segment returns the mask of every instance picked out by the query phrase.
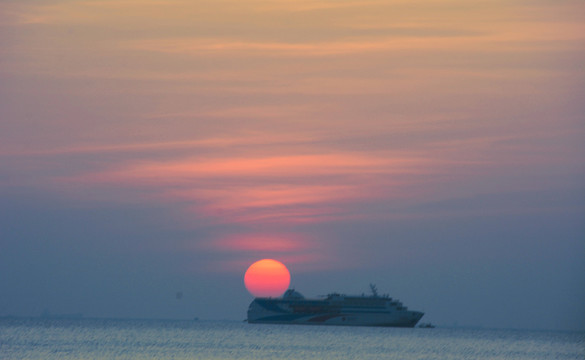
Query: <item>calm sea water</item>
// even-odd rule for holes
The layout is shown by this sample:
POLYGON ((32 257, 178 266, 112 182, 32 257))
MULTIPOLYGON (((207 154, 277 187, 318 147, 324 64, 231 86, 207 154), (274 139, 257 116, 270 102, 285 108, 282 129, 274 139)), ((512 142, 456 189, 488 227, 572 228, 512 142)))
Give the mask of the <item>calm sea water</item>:
POLYGON ((238 322, 80 319, 0 319, 0 359, 64 359, 249 359, 482 359, 585 359, 585 332, 556 332, 513 330, 479 330, 447 328, 421 329, 304 326, 300 325, 263 325, 238 322))

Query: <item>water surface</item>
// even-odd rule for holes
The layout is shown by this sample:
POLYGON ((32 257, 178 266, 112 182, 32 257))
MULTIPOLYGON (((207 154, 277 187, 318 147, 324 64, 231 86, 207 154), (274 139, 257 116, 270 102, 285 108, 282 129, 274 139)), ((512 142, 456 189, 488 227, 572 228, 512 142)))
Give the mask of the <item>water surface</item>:
POLYGON ((531 331, 525 330, 494 330, 449 328, 419 329, 309 326, 305 325, 271 325, 224 321, 119 320, 91 319, 0 319, 0 358, 8 360, 17 359, 175 359, 411 359, 580 359, 585 359, 585 333, 579 332, 531 331))

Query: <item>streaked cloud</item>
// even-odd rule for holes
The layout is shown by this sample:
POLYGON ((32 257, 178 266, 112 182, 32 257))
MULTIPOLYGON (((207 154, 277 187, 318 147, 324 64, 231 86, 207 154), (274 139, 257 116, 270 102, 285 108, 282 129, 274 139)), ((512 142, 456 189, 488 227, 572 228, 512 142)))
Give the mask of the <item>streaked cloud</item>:
POLYGON ((124 165, 115 169, 89 173, 57 180, 65 184, 76 184, 88 186, 141 187, 150 199, 193 204, 186 206, 201 216, 215 217, 221 222, 235 222, 246 223, 267 221, 272 222, 322 222, 353 215, 346 210, 340 214, 340 209, 355 201, 391 196, 393 192, 389 187, 384 195, 378 193, 371 187, 383 183, 387 186, 400 186, 401 182, 385 178, 394 174, 400 175, 426 173, 424 167, 429 165, 427 160, 414 158, 378 158, 356 154, 337 153, 333 154, 314 154, 287 156, 218 158, 212 159, 198 158, 159 162, 138 162, 124 165))

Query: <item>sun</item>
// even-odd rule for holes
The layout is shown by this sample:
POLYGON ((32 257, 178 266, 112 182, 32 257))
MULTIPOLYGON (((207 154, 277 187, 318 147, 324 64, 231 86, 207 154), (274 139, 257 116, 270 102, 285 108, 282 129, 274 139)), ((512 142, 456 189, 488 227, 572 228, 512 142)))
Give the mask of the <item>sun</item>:
POLYGON ((286 266, 277 260, 269 259, 265 259, 254 262, 247 270, 244 277, 244 282, 247 289, 254 297, 279 297, 288 289, 290 282, 290 274, 286 266))

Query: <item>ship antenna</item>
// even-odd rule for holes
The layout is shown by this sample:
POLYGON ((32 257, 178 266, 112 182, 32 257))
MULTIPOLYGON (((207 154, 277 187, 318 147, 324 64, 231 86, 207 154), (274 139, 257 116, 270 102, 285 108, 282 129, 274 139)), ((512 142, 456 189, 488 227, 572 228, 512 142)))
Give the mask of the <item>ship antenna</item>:
POLYGON ((373 295, 373 297, 378 297, 378 293, 376 285, 372 283, 370 283, 370 288, 373 295))

